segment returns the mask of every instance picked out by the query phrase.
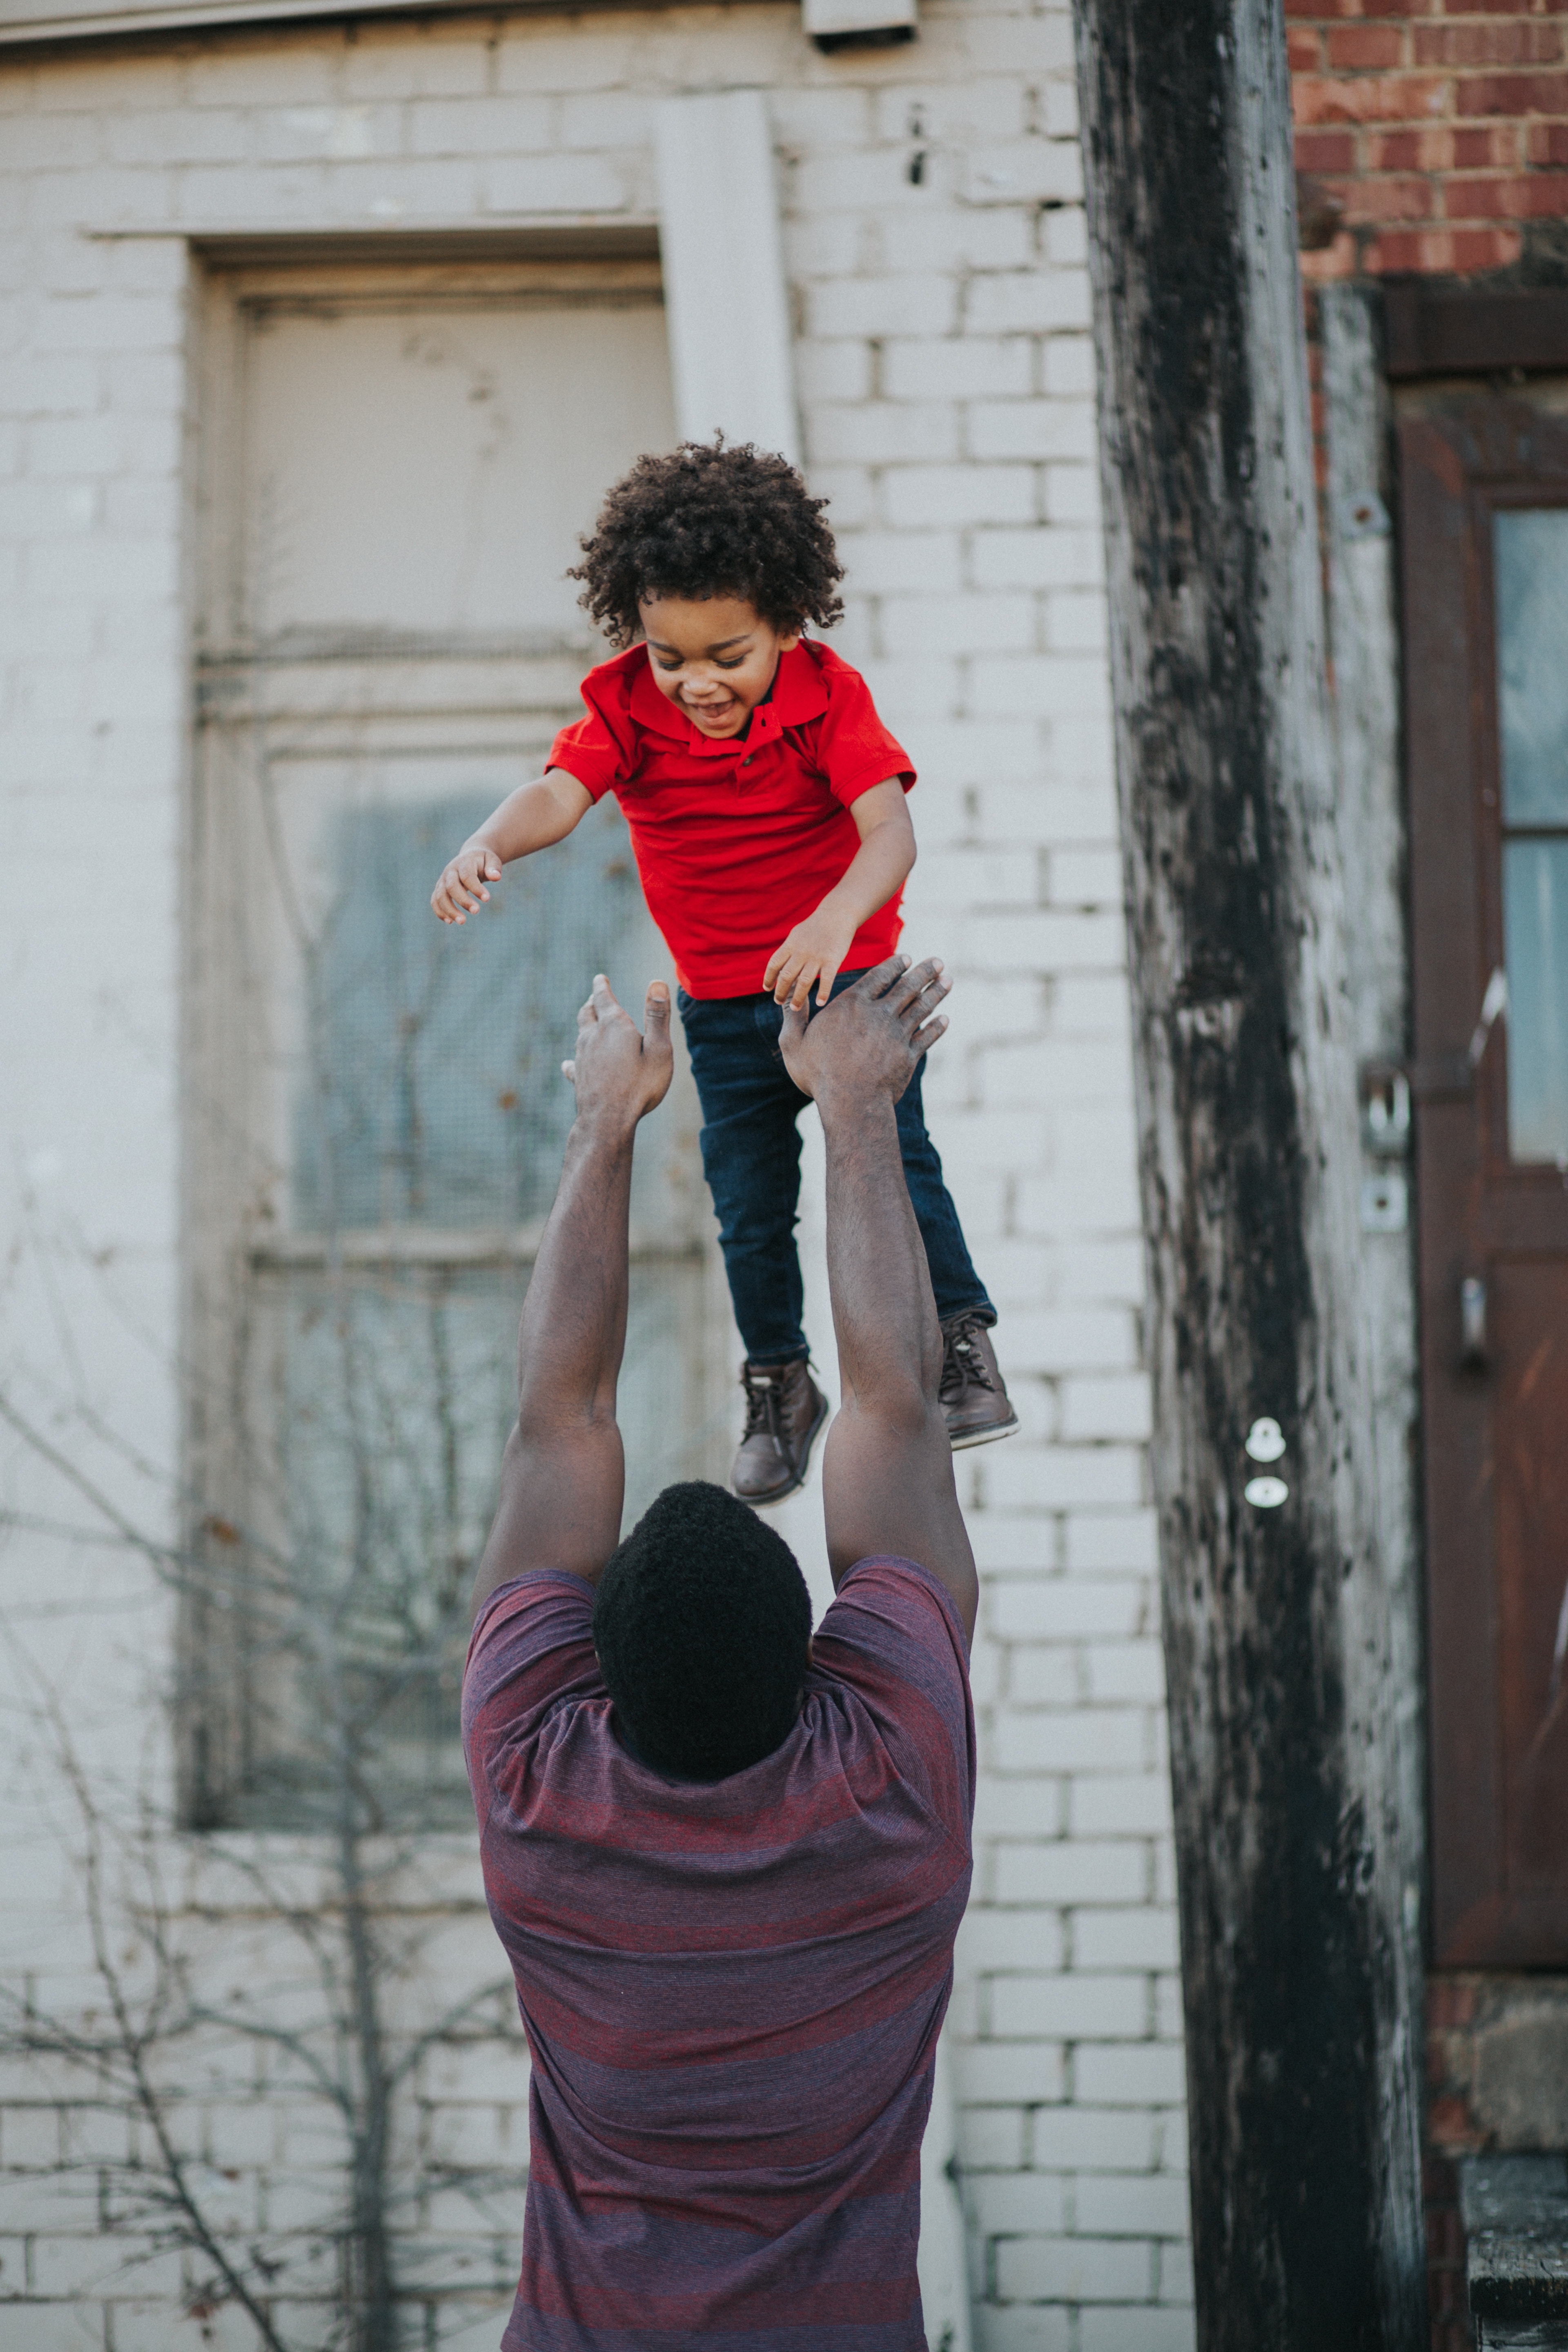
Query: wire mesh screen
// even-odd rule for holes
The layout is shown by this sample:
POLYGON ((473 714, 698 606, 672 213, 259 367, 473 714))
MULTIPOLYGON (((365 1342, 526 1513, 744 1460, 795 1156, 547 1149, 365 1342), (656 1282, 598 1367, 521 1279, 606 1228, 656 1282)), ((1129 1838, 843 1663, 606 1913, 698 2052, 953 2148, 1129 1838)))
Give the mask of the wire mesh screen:
POLYGON ((404 1223, 459 1229, 518 1224, 543 1215, 550 1207, 574 1100, 559 1070, 594 973, 619 963, 629 933, 642 929, 641 898, 621 834, 589 822, 545 855, 515 864, 493 888, 492 903, 461 928, 437 924, 427 897, 445 859, 489 812, 489 801, 338 810, 328 829, 338 887, 302 961, 309 1003, 293 1120, 293 1224, 307 1231, 404 1223))
MULTIPOLYGON (((345 1806, 369 1830, 463 1818, 469 1804, 456 1723, 468 1591, 491 1512, 499 1453, 515 1408, 514 1348, 526 1271, 418 1269, 268 1275, 258 1286, 250 1368, 259 1480, 276 1503, 247 1564, 246 1655, 247 1758, 229 1817, 242 1825, 328 1827, 345 1806)), ((690 1475, 668 1402, 668 1370, 689 1346, 699 1296, 690 1267, 677 1261, 634 1267, 621 1413, 628 1462, 628 1524, 668 1479, 690 1475)))
MULTIPOLYGON (((594 971, 606 970, 628 997, 661 965, 617 811, 598 812, 550 852, 509 868, 486 908, 460 929, 437 925, 427 900, 440 865, 494 803, 496 789, 408 797, 406 774, 364 758, 334 765, 283 758, 266 771, 268 872, 248 877, 283 909, 264 1033, 283 1111, 289 1236, 258 1255, 242 1340, 249 1496, 240 1646, 246 1716, 242 1764, 223 1816, 243 1825, 326 1829, 348 1812, 370 1831, 460 1819, 468 1802, 456 1727, 468 1591, 492 1511, 500 1451, 516 1406, 516 1328, 528 1276, 509 1238, 549 1213, 575 1099, 561 1072, 594 971), (470 1262, 476 1234, 494 1256, 470 1262)), ((669 1226, 669 1253, 635 1265, 619 1412, 626 1444, 628 1525, 664 1484, 702 1468, 683 1371, 700 1356, 702 1271, 669 1226)), ((657 1149, 644 1172, 644 1212, 660 1227, 657 1149)))

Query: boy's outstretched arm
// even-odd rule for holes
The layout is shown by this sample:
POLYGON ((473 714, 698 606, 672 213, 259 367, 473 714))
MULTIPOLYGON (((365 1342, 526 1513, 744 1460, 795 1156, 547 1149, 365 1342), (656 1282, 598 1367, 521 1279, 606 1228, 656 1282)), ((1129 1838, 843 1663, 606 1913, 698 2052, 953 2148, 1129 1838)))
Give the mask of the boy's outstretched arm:
POLYGON ((499 1585, 531 1569, 555 1567, 596 1580, 618 1539, 624 1486, 624 1456, 616 1415, 616 1384, 624 1349, 627 1309, 629 1196, 636 1129, 668 1091, 673 1068, 668 988, 660 981, 648 989, 641 1036, 600 974, 580 1014, 574 1060, 563 1066, 576 1088, 577 1114, 567 1141, 561 1181, 526 1294, 519 1338, 519 1417, 504 1448, 498 1509, 473 1590, 474 1612, 499 1585))
POLYGON ((902 782, 897 777, 880 782, 851 803, 850 813, 859 835, 859 847, 841 879, 810 915, 794 927, 767 962, 763 986, 779 1001, 804 1011, 815 984, 818 1005, 825 1004, 858 928, 889 901, 912 869, 918 854, 902 782))
POLYGON ((901 956, 879 966, 809 1022, 793 1008, 785 1013, 780 1045, 791 1076, 817 1101, 826 1144, 827 1263, 842 1384, 842 1405, 829 1433, 824 1457, 823 1487, 829 1564, 836 1587, 857 1560, 873 1555, 899 1554, 930 1570, 952 1596, 967 1635, 973 1631, 979 1594, 974 1562, 956 1495, 950 1438, 939 1399, 942 1350, 925 1254, 904 1180, 894 1108, 921 1056, 948 1025, 937 1009, 950 987, 934 961, 910 970, 901 956))
POLYGON ((444 869, 431 898, 433 909, 443 922, 459 924, 490 895, 486 884, 500 878, 504 864, 555 843, 573 831, 593 804, 592 794, 564 770, 552 768, 540 779, 516 788, 469 838, 444 869))

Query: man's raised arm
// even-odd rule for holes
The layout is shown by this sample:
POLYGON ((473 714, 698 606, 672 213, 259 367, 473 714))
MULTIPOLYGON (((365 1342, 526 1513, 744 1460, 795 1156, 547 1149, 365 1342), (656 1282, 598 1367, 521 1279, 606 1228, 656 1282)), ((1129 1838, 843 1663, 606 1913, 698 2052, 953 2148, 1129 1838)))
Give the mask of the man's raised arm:
POLYGON ((902 1171, 894 1108, 920 1059, 948 1025, 937 1009, 950 987, 934 961, 911 969, 899 957, 872 971, 813 1019, 786 1010, 780 1044, 792 1077, 817 1101, 826 1139, 828 1275, 841 1372, 842 1402, 825 1449, 823 1482, 829 1565, 835 1584, 863 1557, 893 1554, 911 1559, 934 1574, 952 1595, 967 1634, 973 1633, 978 1593, 974 1562, 956 1496, 949 1436, 939 1402, 942 1343, 924 1250, 902 1171))
POLYGON ((474 1586, 473 1613, 500 1585, 533 1568, 564 1568, 595 1582, 618 1539, 624 1489, 624 1455, 614 1407, 626 1327, 630 1181, 637 1125, 668 1091, 673 1068, 668 987, 658 982, 647 992, 642 1036, 600 975, 580 1013, 574 1060, 563 1066, 576 1088, 577 1114, 566 1145, 562 1177, 524 1302, 519 1339, 519 1416, 503 1452, 499 1507, 474 1586))

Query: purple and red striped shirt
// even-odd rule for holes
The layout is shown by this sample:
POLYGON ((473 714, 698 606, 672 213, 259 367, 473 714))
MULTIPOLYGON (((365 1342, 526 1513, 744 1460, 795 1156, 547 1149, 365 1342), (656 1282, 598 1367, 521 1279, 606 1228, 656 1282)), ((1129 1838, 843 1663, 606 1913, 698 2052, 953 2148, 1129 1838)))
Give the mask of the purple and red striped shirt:
POLYGON ((952 1601, 931 1574, 907 1560, 876 1558, 855 1565, 818 1629, 800 1718, 778 1750, 718 1784, 674 1782, 637 1760, 619 1741, 591 1642, 592 1588, 568 1572, 538 1570, 500 1588, 477 1622, 464 1684, 464 1734, 490 1913, 512 1966, 532 2060, 530 2166, 521 2274, 504 2352, 623 2352, 696 2342, 719 2352, 924 2352, 917 2270, 920 2160, 936 2042, 952 1986, 952 1947, 968 1892, 975 1748, 964 1636, 952 1601))

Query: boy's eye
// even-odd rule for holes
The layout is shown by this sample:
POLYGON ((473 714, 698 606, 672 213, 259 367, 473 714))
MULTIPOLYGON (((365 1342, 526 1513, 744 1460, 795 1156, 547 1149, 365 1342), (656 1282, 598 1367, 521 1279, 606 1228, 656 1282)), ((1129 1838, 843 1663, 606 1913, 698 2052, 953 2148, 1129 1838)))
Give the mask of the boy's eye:
POLYGON ((668 673, 679 669, 683 665, 679 658, 673 661, 659 659, 658 665, 660 669, 668 673))
POLYGON ((746 656, 742 655, 725 659, 716 661, 716 667, 726 670, 737 668, 742 666, 746 656))

